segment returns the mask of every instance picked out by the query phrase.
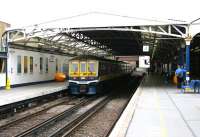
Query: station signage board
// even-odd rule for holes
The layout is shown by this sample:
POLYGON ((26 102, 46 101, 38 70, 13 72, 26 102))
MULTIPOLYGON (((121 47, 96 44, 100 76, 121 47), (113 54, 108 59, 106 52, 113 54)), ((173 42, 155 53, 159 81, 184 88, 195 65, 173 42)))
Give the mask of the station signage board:
POLYGON ((143 45, 143 52, 149 52, 149 46, 147 45, 143 45))
POLYGON ((150 56, 139 56, 139 67, 142 68, 150 68, 150 56))

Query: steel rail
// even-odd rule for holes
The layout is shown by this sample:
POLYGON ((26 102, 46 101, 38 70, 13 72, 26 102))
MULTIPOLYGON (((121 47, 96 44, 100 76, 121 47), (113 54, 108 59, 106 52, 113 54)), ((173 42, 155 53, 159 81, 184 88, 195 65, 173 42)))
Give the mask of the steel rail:
MULTIPOLYGON (((70 98, 68 98, 70 99, 65 101, 63 100, 62 100, 59 102, 49 106, 47 107, 43 107, 45 108, 34 113, 32 113, 30 114, 15 120, 9 122, 4 125, 2 125, 0 126, 0 130, 3 130, 8 127, 19 123, 24 121, 27 120, 27 119, 32 117, 37 116, 41 113, 45 111, 47 111, 47 110, 59 105, 64 104, 73 100, 74 99, 76 98, 74 97, 70 98)), ((67 97, 63 97, 62 99, 67 99, 67 97)))
POLYGON ((53 123, 60 120, 66 116, 67 115, 71 113, 79 108, 83 105, 90 101, 89 99, 85 99, 85 98, 81 100, 82 101, 72 107, 61 113, 60 113, 57 115, 48 119, 45 121, 35 126, 34 126, 31 128, 19 134, 14 136, 15 137, 22 137, 29 136, 35 134, 42 129, 42 128, 47 127, 53 123))
POLYGON ((82 124, 89 118, 103 107, 109 102, 111 98, 110 96, 107 96, 99 102, 89 109, 84 113, 73 120, 69 123, 65 125, 61 128, 59 129, 49 136, 50 137, 68 137, 72 132, 73 131, 80 125, 82 124))

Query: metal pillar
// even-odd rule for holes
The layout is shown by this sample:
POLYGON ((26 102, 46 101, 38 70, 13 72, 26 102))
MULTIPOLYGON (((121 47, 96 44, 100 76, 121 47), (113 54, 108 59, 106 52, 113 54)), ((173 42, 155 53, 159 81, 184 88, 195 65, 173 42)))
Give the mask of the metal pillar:
POLYGON ((186 69, 188 73, 190 70, 190 45, 186 45, 186 69))
POLYGON ((180 64, 179 65, 183 67, 184 65, 184 50, 181 46, 180 51, 180 59, 179 57, 180 61, 179 59, 180 63, 179 61, 180 64))
POLYGON ((5 68, 6 70, 6 79, 5 83, 6 81, 5 85, 5 89, 8 90, 10 89, 10 84, 9 73, 8 75, 9 71, 9 66, 8 68, 9 62, 8 64, 9 60, 9 57, 8 59, 9 55, 8 56, 9 52, 8 54, 9 43, 8 40, 9 36, 8 32, 6 32, 6 36, 5 49, 7 57, 6 58, 5 68))
POLYGON ((190 81, 189 83, 190 79, 190 44, 192 39, 190 37, 185 39, 186 45, 186 57, 185 55, 186 59, 185 57, 186 63, 186 69, 185 67, 186 71, 186 77, 185 78, 186 82, 186 86, 189 86, 190 81))

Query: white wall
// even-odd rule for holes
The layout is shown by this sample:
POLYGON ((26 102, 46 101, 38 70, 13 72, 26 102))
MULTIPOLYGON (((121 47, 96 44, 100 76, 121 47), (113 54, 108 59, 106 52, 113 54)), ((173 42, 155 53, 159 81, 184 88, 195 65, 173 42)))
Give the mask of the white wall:
MULTIPOLYGON (((67 64, 70 57, 66 56, 50 54, 46 53, 42 53, 33 51, 29 51, 18 49, 9 48, 9 64, 8 68, 9 76, 11 83, 11 85, 25 83, 35 82, 40 81, 44 81, 53 80, 56 72, 56 57, 58 60, 58 72, 62 72, 63 63, 67 64), (21 56, 22 68, 22 73, 17 73, 17 56, 19 55, 21 56), (28 73, 24 73, 24 56, 28 56, 28 73), (33 58, 33 73, 30 73, 30 56, 34 57, 33 58), (40 69, 40 57, 43 57, 43 71, 41 74, 40 69), (45 71, 46 71, 46 58, 48 58, 48 65, 49 69, 47 74, 45 71)), ((5 74, 0 74, 0 86, 5 86, 5 74)))
POLYGON ((5 73, 0 73, 0 87, 5 86, 5 73))

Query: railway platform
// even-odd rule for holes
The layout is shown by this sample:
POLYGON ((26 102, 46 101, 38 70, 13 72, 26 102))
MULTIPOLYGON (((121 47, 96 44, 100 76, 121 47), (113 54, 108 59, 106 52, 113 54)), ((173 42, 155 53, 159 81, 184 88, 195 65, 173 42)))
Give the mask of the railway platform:
POLYGON ((194 93, 183 93, 178 89, 174 86, 169 84, 168 85, 164 84, 164 80, 160 76, 150 75, 143 80, 139 87, 127 106, 122 115, 116 124, 113 130, 110 135, 110 137, 200 137, 200 94, 194 93))
POLYGON ((67 89, 68 85, 68 83, 66 82, 47 82, 49 83, 36 84, 32 85, 24 86, 13 88, 9 90, 0 90, 0 107, 3 106, 27 100, 38 97, 54 93, 67 89))

